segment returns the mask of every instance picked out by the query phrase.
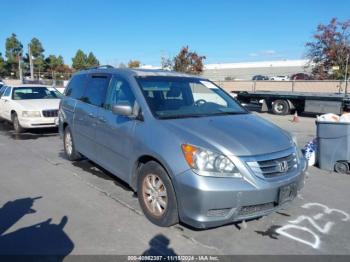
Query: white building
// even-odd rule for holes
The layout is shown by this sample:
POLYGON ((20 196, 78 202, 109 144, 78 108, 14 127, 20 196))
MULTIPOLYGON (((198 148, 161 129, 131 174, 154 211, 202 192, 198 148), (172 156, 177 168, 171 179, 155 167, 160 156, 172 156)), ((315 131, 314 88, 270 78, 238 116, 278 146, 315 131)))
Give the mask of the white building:
POLYGON ((157 70, 162 69, 161 66, 156 66, 143 64, 143 65, 140 66, 141 69, 150 69, 157 70))

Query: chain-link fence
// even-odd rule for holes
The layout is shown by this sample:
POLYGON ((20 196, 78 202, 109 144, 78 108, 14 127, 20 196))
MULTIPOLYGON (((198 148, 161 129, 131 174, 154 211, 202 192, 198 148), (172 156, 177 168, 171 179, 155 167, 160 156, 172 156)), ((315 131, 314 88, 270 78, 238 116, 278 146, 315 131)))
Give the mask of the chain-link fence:
POLYGON ((18 79, 5 79, 3 80, 5 84, 11 86, 25 84, 37 84, 50 86, 54 86, 58 88, 61 88, 65 87, 68 82, 68 80, 64 80, 46 79, 35 79, 33 80, 29 79, 25 79, 22 81, 18 79))

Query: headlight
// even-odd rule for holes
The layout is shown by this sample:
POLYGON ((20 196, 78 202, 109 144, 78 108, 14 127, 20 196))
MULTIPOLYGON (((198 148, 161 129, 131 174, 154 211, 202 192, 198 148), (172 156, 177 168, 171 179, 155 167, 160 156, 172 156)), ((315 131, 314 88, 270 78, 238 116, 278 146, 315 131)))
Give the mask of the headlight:
POLYGON ((41 115, 40 111, 22 111, 22 117, 41 117, 41 115))
POLYGON ((303 155, 301 151, 298 146, 298 142, 296 136, 292 135, 291 138, 292 136, 292 141, 293 141, 296 152, 297 158, 297 162, 300 163, 300 161, 303 157, 303 155))
POLYGON ((291 135, 292 140, 296 147, 298 147, 298 143, 297 138, 295 135, 291 135))
POLYGON ((199 175, 207 176, 224 177, 242 177, 236 166, 232 162, 230 159, 223 155, 215 153, 211 151, 193 146, 191 145, 185 144, 181 146, 186 161, 193 170, 199 175))

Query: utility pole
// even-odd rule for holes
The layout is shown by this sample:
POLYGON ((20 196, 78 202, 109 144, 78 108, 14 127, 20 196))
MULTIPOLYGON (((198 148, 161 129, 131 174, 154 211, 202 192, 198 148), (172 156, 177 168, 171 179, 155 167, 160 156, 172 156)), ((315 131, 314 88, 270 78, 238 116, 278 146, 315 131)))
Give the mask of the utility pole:
POLYGON ((19 74, 20 82, 23 83, 23 79, 22 70, 21 62, 22 56, 21 58, 21 53, 19 53, 18 56, 18 64, 19 74))
POLYGON ((30 70, 31 80, 34 80, 34 75, 33 60, 31 51, 30 44, 28 44, 29 59, 30 63, 30 70))
POLYGON ((348 52, 346 60, 345 75, 345 94, 349 93, 348 92, 348 70, 349 58, 350 54, 348 52))

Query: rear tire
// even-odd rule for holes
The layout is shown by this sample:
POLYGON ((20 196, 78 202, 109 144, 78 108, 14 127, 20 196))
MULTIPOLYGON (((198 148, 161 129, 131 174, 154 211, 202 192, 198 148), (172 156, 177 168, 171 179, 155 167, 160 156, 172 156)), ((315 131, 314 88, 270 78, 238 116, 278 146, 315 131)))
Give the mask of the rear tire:
POLYGON ((349 174, 349 163, 348 163, 344 161, 340 161, 335 164, 334 168, 337 173, 345 174, 349 174))
POLYGON ((275 100, 273 103, 272 108, 272 112, 277 115, 286 115, 291 113, 289 104, 287 100, 275 100))
POLYGON ((64 146, 64 151, 67 158, 71 161, 75 161, 81 159, 81 155, 80 153, 76 151, 72 134, 71 130, 69 126, 67 126, 64 130, 63 142, 64 146))
POLYGON ((24 130, 21 126, 19 122, 19 120, 17 114, 18 113, 13 113, 11 118, 12 118, 13 127, 15 132, 16 133, 18 134, 23 132, 24 130))
POLYGON ((176 195, 171 181, 167 173, 161 165, 154 161, 150 161, 141 167, 138 176, 138 197, 140 205, 146 217, 154 224, 163 227, 168 227, 178 223, 179 222, 176 195))

